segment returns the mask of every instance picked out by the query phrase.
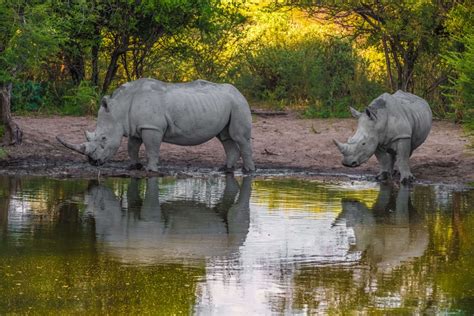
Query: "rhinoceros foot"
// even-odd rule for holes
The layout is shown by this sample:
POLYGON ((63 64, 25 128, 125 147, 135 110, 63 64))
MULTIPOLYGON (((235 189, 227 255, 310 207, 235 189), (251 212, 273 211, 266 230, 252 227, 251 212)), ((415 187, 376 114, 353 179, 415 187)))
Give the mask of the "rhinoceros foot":
POLYGON ((375 179, 378 181, 386 181, 390 179, 391 177, 390 173, 386 171, 384 171, 380 172, 380 173, 376 175, 375 179))
POLYGON ((218 170, 218 171, 223 172, 227 174, 231 174, 234 173, 235 169, 234 167, 228 167, 225 165, 221 167, 218 170))
POLYGON ((255 173, 255 169, 251 170, 253 169, 242 168, 242 170, 243 174, 247 175, 251 175, 255 173))
POLYGON ((143 169, 143 165, 140 163, 132 163, 134 164, 130 164, 128 167, 128 170, 139 170, 143 169))
POLYGON ((412 174, 408 172, 409 173, 402 173, 400 179, 400 183, 403 183, 401 184, 406 185, 412 183, 415 179, 415 178, 412 174))

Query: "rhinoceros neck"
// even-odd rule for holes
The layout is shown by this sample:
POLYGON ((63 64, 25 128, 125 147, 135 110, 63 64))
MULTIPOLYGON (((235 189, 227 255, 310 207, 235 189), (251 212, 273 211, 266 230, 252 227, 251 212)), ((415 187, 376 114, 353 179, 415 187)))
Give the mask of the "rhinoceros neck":
POLYGON ((122 134, 119 136, 124 136, 128 137, 129 135, 129 116, 130 102, 123 102, 121 99, 121 102, 118 102, 114 103, 115 107, 113 111, 114 118, 117 123, 120 127, 122 134))

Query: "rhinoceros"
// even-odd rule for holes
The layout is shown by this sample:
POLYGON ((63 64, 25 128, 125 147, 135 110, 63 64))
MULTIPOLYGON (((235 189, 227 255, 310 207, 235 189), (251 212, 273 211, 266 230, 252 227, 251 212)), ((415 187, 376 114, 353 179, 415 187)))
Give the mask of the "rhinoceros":
POLYGON ((380 173, 376 176, 376 180, 386 180, 392 177, 395 162, 400 172, 400 181, 404 183, 411 182, 414 178, 410 170, 408 161, 413 151, 425 141, 430 131, 432 123, 432 113, 429 105, 425 100, 413 94, 399 90, 393 94, 385 93, 373 100, 362 114, 351 107, 352 115, 358 119, 358 127, 356 133, 345 143, 341 143, 336 140, 333 141, 343 155, 342 165, 349 167, 356 167, 366 162, 374 153, 380 165, 380 173))
POLYGON ((122 85, 109 96, 103 96, 99 110, 96 131, 85 133, 87 141, 81 144, 69 143, 58 136, 57 140, 66 147, 87 156, 91 164, 100 165, 113 157, 119 148, 123 136, 128 137, 128 151, 131 161, 131 168, 142 168, 139 159, 139 148, 144 142, 147 160, 146 171, 158 171, 159 153, 161 142, 187 146, 201 144, 217 136, 223 145, 226 155, 226 161, 223 171, 234 171, 238 158, 243 157, 243 172, 253 172, 255 168, 252 157, 251 134, 251 113, 246 98, 231 84, 219 84, 201 80, 185 83, 167 83, 152 79, 140 79, 122 85))

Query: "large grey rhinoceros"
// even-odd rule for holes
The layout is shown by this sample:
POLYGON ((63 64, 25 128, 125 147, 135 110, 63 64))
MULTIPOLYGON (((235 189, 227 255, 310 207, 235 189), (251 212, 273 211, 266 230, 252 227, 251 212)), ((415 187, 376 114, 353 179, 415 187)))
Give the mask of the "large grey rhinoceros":
POLYGON ((393 94, 385 93, 378 97, 361 113, 351 107, 352 115, 358 119, 358 127, 355 135, 349 138, 348 143, 341 143, 336 140, 334 142, 343 155, 342 165, 349 167, 356 167, 367 161, 374 153, 380 165, 381 171, 377 176, 377 180, 385 180, 392 177, 395 162, 400 172, 400 182, 405 183, 415 180, 410 170, 408 161, 413 151, 423 143, 429 134, 432 123, 432 113, 427 101, 417 96, 400 90, 393 94))
POLYGON ((218 84, 202 80, 185 83, 167 83, 152 79, 140 79, 122 85, 113 92, 112 96, 103 96, 99 110, 96 131, 85 133, 87 141, 81 144, 71 144, 58 137, 58 141, 68 148, 87 156, 91 164, 100 165, 113 157, 120 145, 122 136, 128 137, 128 152, 132 163, 131 168, 141 168, 139 161, 139 149, 143 141, 146 151, 147 162, 146 171, 158 171, 159 153, 161 142, 187 146, 201 144, 216 136, 222 143, 227 157, 224 170, 233 171, 238 160, 242 155, 244 172, 252 172, 256 169, 252 158, 251 135, 251 113, 246 98, 231 84, 218 84))

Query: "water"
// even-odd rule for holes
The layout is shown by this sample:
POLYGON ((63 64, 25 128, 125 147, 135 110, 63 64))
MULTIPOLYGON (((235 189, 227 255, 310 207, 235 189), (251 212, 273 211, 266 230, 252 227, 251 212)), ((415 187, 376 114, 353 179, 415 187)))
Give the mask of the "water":
POLYGON ((248 315, 263 314, 367 313, 474 314, 474 190, 436 185, 401 188, 368 182, 334 183, 278 178, 268 179, 227 177, 197 178, 108 179, 99 184, 95 181, 0 177, 0 313, 120 313, 248 315))

